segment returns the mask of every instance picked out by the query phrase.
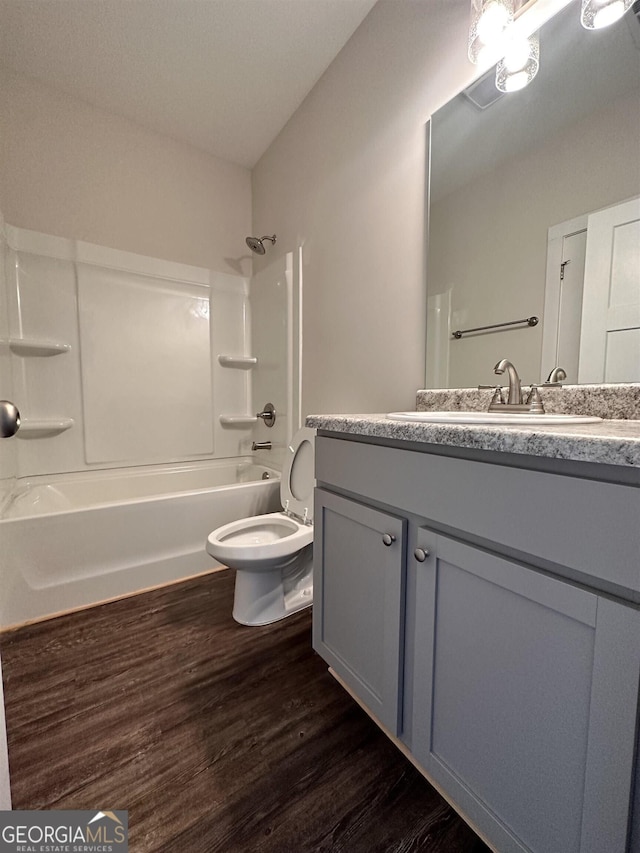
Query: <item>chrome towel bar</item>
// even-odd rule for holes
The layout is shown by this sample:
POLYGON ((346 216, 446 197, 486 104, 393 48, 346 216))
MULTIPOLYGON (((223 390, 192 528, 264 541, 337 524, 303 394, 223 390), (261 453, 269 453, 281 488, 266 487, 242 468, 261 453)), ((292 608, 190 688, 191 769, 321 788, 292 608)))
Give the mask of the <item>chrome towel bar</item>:
POLYGON ((454 339, 460 339, 463 335, 471 333, 491 330, 525 324, 531 327, 538 325, 539 319, 536 315, 519 320, 473 328, 464 330, 457 330, 451 333, 454 339))

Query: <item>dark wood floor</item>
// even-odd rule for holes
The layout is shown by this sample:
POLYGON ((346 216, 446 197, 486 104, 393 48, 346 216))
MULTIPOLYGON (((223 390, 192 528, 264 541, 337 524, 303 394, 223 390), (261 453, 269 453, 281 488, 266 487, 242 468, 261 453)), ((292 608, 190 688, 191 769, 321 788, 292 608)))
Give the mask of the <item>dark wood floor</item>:
POLYGON ((231 620, 234 573, 225 571, 7 633, 0 638, 4 677, 13 803, 14 809, 129 809, 130 851, 174 853, 303 853, 307 851, 477 853, 488 850, 328 674, 325 663, 310 650, 310 611, 265 628, 244 628, 231 620))

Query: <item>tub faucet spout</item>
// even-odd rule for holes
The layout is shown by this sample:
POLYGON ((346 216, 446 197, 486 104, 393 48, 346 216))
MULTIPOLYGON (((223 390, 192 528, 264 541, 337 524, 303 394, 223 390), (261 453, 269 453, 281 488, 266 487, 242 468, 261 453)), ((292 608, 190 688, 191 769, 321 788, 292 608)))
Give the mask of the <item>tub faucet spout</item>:
POLYGON ((272 450, 272 441, 263 441, 259 442, 253 441, 251 448, 252 451, 263 450, 272 450))

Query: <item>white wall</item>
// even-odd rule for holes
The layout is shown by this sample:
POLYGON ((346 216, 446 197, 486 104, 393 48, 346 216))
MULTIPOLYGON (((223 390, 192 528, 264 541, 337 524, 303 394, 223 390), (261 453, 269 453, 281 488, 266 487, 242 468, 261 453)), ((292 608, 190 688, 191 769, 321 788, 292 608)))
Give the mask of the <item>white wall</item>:
POLYGON ((303 320, 303 412, 369 412, 413 408, 416 390, 424 385, 426 290, 424 275, 425 229, 425 123, 431 114, 472 79, 473 69, 466 58, 469 0, 380 0, 257 165, 252 175, 254 232, 278 234, 278 242, 269 256, 303 246, 304 315, 303 320))
POLYGON ((0 69, 0 114, 3 122, 0 155, 0 199, 5 220, 15 226, 230 273, 251 274, 251 258, 243 240, 250 230, 251 216, 250 171, 214 157, 191 146, 147 130, 134 123, 53 90, 34 80, 0 69))

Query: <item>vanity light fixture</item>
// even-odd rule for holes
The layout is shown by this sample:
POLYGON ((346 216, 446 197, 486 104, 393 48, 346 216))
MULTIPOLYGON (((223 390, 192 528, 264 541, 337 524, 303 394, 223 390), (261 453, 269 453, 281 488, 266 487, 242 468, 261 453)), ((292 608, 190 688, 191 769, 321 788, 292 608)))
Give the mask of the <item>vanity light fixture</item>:
POLYGON ((621 18, 628 9, 632 6, 633 0, 582 0, 581 19, 582 26, 588 29, 599 29, 611 25, 621 18))
POLYGON ((505 55, 496 65, 496 87, 499 91, 507 93, 517 91, 523 88, 531 82, 538 72, 540 55, 539 35, 536 33, 528 38, 515 39, 506 44, 505 55))
POLYGON ((514 0, 471 0, 471 21, 468 46, 468 55, 471 62, 482 64, 489 64, 487 57, 491 55, 499 57, 501 53, 500 49, 506 30, 513 22, 515 13, 514 0))
MULTIPOLYGON (((471 0, 471 21, 468 44, 468 54, 470 61, 486 68, 496 65, 495 84, 498 91, 505 93, 518 91, 530 83, 538 72, 540 61, 539 33, 527 36, 533 27, 529 28, 531 13, 539 25, 548 19, 549 11, 557 5, 558 9, 564 8, 572 0, 471 0), (519 26, 525 19, 525 12, 527 17, 527 25, 519 26), (542 10, 541 14, 535 15, 538 5, 542 10)), ((600 29, 616 22, 633 6, 640 19, 640 0, 581 0, 581 22, 586 29, 600 29)))

